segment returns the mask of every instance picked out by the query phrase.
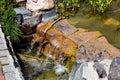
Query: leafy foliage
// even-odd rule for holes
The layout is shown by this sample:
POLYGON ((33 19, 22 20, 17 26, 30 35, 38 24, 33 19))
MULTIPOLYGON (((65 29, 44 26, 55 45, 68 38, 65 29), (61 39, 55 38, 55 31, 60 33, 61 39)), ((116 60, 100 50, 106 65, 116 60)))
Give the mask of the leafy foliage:
POLYGON ((21 30, 19 28, 18 24, 16 22, 14 16, 15 18, 15 12, 13 8, 14 6, 15 8, 16 4, 14 0, 0 0, 0 17, 1 15, 0 21, 2 25, 3 31, 7 37, 9 35, 11 37, 12 41, 16 42, 19 41, 19 38, 22 34, 21 30))
POLYGON ((75 14, 78 10, 80 6, 80 0, 55 0, 56 8, 57 6, 58 14, 61 16, 66 16, 66 17, 70 16, 74 16, 75 14))
POLYGON ((89 2, 93 11, 99 13, 104 13, 109 6, 111 4, 112 0, 89 0, 89 2))

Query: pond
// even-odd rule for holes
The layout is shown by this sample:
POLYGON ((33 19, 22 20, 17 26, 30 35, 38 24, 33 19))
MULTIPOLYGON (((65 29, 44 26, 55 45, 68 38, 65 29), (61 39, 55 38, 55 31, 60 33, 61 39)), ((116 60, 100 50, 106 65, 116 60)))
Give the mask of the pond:
POLYGON ((76 16, 69 19, 69 22, 73 25, 78 28, 83 28, 88 30, 89 31, 98 31, 102 33, 107 39, 111 44, 118 48, 120 48, 120 11, 117 12, 109 13, 107 13, 105 14, 101 16, 102 15, 98 15, 84 14, 78 13, 76 16))

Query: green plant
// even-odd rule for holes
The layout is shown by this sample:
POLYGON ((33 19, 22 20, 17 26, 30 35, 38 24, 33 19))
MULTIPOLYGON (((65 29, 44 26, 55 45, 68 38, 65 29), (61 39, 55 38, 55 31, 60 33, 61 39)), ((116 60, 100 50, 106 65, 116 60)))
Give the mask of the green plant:
POLYGON ((70 16, 74 16, 75 14, 78 10, 80 6, 80 1, 82 0, 55 0, 56 8, 57 6, 58 14, 61 16, 66 16, 66 17, 70 16))
POLYGON ((109 6, 111 4, 112 0, 89 0, 89 2, 93 11, 99 13, 100 13, 100 14, 105 12, 109 6))
POLYGON ((19 41, 19 37, 22 36, 22 33, 19 27, 19 26, 16 22, 14 16, 15 18, 15 12, 13 8, 14 6, 15 8, 16 4, 14 0, 0 0, 0 14, 1 18, 0 16, 0 21, 2 25, 3 31, 7 37, 9 35, 10 36, 12 41, 15 42, 19 41))

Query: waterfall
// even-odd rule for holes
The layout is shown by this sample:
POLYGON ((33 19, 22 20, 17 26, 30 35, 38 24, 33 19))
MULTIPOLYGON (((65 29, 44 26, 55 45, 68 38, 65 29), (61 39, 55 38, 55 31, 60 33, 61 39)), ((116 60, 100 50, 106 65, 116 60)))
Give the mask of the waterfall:
POLYGON ((27 53, 31 53, 32 50, 34 46, 35 42, 31 42, 30 47, 27 52, 27 53))

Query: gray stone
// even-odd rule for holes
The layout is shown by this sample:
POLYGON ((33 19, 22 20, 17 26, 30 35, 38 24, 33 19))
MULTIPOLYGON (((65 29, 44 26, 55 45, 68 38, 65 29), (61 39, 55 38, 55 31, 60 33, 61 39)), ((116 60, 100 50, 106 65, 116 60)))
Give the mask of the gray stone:
POLYGON ((99 62, 99 64, 97 63, 92 62, 94 61, 88 62, 88 59, 79 59, 81 60, 77 60, 74 65, 70 74, 69 79, 70 80, 108 80, 107 77, 109 72, 109 68, 110 66, 111 60, 104 59, 104 60, 99 62), (105 74, 104 72, 103 77, 100 78, 97 71, 99 67, 100 70, 101 68, 103 69, 99 71, 101 72, 99 73, 103 73, 105 70, 105 74))
MULTIPOLYGON (((83 68, 83 72, 82 77, 86 80, 98 80, 99 78, 99 77, 96 71, 93 66, 94 64, 94 62, 88 62, 86 67, 85 65, 83 68)), ((77 79, 75 80, 80 80, 78 79, 77 79)))
POLYGON ((8 49, 6 44, 0 44, 0 51, 5 50, 7 50, 8 49))
POLYGON ((3 70, 5 77, 6 80, 24 80, 24 79, 20 70, 19 67, 15 68, 14 65, 5 65, 4 67, 3 65, 3 70))
POLYGON ((42 21, 45 22, 47 22, 56 17, 56 8, 55 8, 51 9, 52 10, 42 12, 43 18, 42 16, 42 21))
POLYGON ((5 79, 8 80, 23 80, 18 77, 16 77, 16 73, 13 71, 14 72, 5 73, 4 76, 5 74, 5 79))
POLYGON ((41 14, 35 14, 37 15, 29 16, 25 17, 24 19, 23 26, 26 25, 30 27, 35 27, 36 26, 41 22, 42 16, 41 14))
POLYGON ((0 57, 5 57, 6 55, 6 58, 9 54, 10 55, 8 50, 2 50, 4 51, 0 51, 0 57))
POLYGON ((12 55, 7 55, 7 57, 1 57, 0 59, 0 63, 3 64, 13 64, 14 61, 13 60, 11 56, 12 55))
POLYGON ((6 44, 6 40, 4 38, 0 38, 0 44, 6 44))
POLYGON ((14 66, 15 65, 8 65, 10 64, 3 66, 3 71, 4 73, 13 72, 16 70, 14 66))
POLYGON ((14 8, 14 9, 17 15, 18 14, 22 14, 23 16, 24 17, 32 15, 31 14, 31 12, 25 8, 23 7, 17 7, 19 8, 14 8))
POLYGON ((72 69, 70 74, 69 80, 84 80, 82 79, 82 71, 83 71, 83 67, 81 67, 81 69, 79 69, 80 66, 88 61, 88 59, 80 59, 80 60, 76 60, 76 62, 74 64, 73 68, 72 69), (78 71, 78 69, 80 70, 80 72, 78 71), (76 72, 79 72, 79 73, 76 73, 76 72), (79 76, 78 75, 79 75, 79 76), (78 76, 78 77, 77 77, 78 76), (80 79, 79 79, 80 78, 80 79))
POLYGON ((108 75, 107 74, 103 64, 101 64, 98 62, 94 62, 94 66, 96 69, 97 74, 98 72, 99 78, 104 78, 108 75))
POLYGON ((17 80, 15 77, 15 73, 13 72, 9 72, 11 73, 5 73, 4 76, 5 74, 5 79, 8 80, 17 80))
POLYGON ((117 58, 114 58, 110 66, 110 72, 109 70, 108 80, 120 80, 120 57, 115 57, 117 58))

